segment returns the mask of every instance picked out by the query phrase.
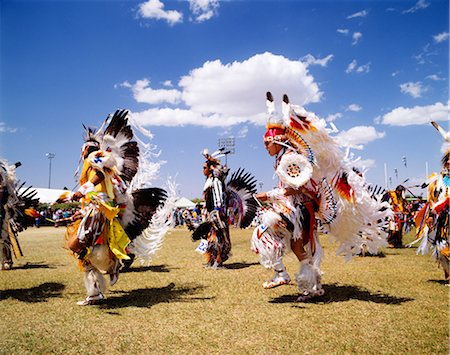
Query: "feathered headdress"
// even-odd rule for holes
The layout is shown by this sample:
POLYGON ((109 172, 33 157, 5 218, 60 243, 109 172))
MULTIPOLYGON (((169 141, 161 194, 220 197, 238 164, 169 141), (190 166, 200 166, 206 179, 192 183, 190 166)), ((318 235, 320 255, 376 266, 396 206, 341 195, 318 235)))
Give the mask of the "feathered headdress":
POLYGON ((220 178, 223 179, 225 178, 228 172, 228 167, 221 164, 220 159, 221 157, 225 156, 231 152, 229 151, 225 151, 225 150, 224 146, 218 150, 214 152, 211 154, 209 154, 209 150, 205 148, 202 152, 202 154, 205 158, 206 159, 205 163, 209 169, 211 169, 214 175, 215 176, 220 178))
POLYGON ((133 141, 133 132, 128 121, 129 110, 119 109, 113 115, 109 115, 98 130, 82 125, 85 129, 85 142, 82 147, 82 155, 81 159, 83 159, 87 148, 87 153, 89 154, 95 151, 100 150, 110 153, 114 159, 116 169, 120 176, 126 183, 130 183, 138 170, 139 160, 139 148, 137 142, 133 141))
POLYGON ((315 163, 315 158, 311 148, 299 132, 305 129, 306 126, 310 127, 310 123, 307 119, 307 117, 299 114, 291 107, 288 96, 285 94, 283 95, 282 110, 282 117, 276 114, 274 100, 271 92, 266 92, 266 102, 268 113, 268 118, 266 126, 266 132, 263 138, 265 142, 273 141, 278 144, 285 145, 288 141, 292 147, 307 158, 310 163, 315 163))

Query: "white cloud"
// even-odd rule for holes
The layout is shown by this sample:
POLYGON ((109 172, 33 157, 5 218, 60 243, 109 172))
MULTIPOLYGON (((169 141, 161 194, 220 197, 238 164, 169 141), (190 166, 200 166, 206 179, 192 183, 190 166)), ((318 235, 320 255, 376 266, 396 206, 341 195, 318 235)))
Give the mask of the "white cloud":
POLYGON ((248 132, 249 131, 248 126, 245 126, 243 127, 237 132, 236 137, 239 138, 245 138, 247 136, 248 132))
POLYGON ((337 29, 337 32, 344 35, 348 35, 349 34, 349 30, 347 29, 337 29))
POLYGON ((348 66, 346 70, 346 73, 350 73, 350 72, 354 71, 357 66, 357 61, 355 60, 353 60, 348 66))
POLYGON ((360 32, 354 32, 352 36, 353 41, 352 44, 352 45, 356 45, 362 37, 362 33, 360 32))
POLYGON ((164 81, 163 84, 162 82, 163 86, 169 87, 173 87, 173 85, 171 81, 169 80, 164 81))
POLYGON ((189 0, 190 9, 194 16, 195 16, 194 21, 199 23, 208 20, 217 15, 217 11, 219 7, 219 0, 189 0))
POLYGON ((442 33, 441 33, 437 35, 433 36, 433 39, 436 41, 434 42, 440 43, 444 41, 448 40, 449 36, 449 34, 448 32, 444 32, 442 33))
POLYGON ((16 133, 18 129, 16 128, 8 127, 5 122, 0 122, 0 133, 16 133))
POLYGON ((152 89, 150 86, 150 81, 147 79, 141 79, 143 80, 138 80, 133 84, 126 82, 122 83, 121 86, 128 88, 133 92, 133 96, 137 102, 141 103, 154 104, 166 103, 175 104, 179 102, 181 98, 181 92, 175 89, 168 90, 164 89, 152 89))
POLYGON ((227 129, 222 129, 221 131, 217 133, 217 135, 222 137, 227 136, 231 136, 229 137, 233 136, 232 131, 232 129, 230 128, 225 128, 227 129))
POLYGON ((381 117, 380 122, 383 124, 395 126, 401 126, 418 125, 429 124, 432 120, 437 121, 447 121, 450 119, 449 114, 449 106, 439 102, 435 103, 436 104, 425 106, 416 106, 412 108, 399 107, 386 114, 381 117))
POLYGON ((375 140, 383 138, 386 134, 383 132, 379 132, 372 126, 357 126, 352 128, 347 131, 342 131, 336 135, 335 139, 343 146, 359 150, 363 149, 364 145, 365 145, 375 140))
POLYGON ((150 83, 147 79, 141 80, 132 85, 128 83, 122 85, 131 89, 136 100, 149 103, 174 102, 181 97, 180 107, 172 108, 154 108, 141 112, 134 113, 134 117, 142 124, 175 126, 192 124, 210 127, 217 126, 225 127, 246 122, 264 125, 266 120, 265 107, 265 91, 271 91, 279 105, 283 94, 287 93, 294 104, 304 105, 314 102, 319 102, 322 94, 312 75, 308 74, 308 65, 301 61, 291 60, 282 56, 267 52, 262 54, 258 54, 244 61, 222 64, 220 60, 208 61, 201 66, 190 71, 188 75, 183 76, 178 83, 179 90, 154 90, 149 87, 150 83), (154 94, 160 94, 157 101, 154 94))
POLYGON ((423 84, 419 81, 420 82, 409 82, 401 84, 400 85, 400 89, 402 93, 411 95, 414 98, 420 98, 425 91, 429 90, 421 85, 423 84))
POLYGON ((359 73, 368 73, 370 71, 370 67, 371 63, 369 62, 365 64, 356 68, 356 72, 359 73))
POLYGON ((196 125, 208 127, 226 127, 249 121, 260 122, 262 125, 265 121, 265 116, 264 114, 257 117, 240 117, 224 116, 220 114, 205 114, 192 111, 192 110, 176 108, 156 108, 138 112, 132 113, 133 118, 140 124, 144 126, 148 125, 157 126, 175 126, 196 125))
POLYGON ((325 119, 327 122, 331 122, 343 117, 342 113, 334 113, 336 114, 331 114, 326 117, 325 119))
POLYGON ((361 17, 366 17, 368 15, 368 11, 366 10, 362 10, 362 11, 354 13, 354 14, 347 16, 347 19, 349 19, 361 17))
POLYGON ((334 56, 331 54, 321 59, 317 58, 310 54, 308 54, 300 59, 308 65, 318 65, 324 67, 326 67, 328 63, 328 62, 332 60, 334 56))
POLYGON ((446 79, 442 78, 435 74, 431 74, 433 75, 429 75, 425 78, 427 79, 435 81, 442 81, 446 79))
POLYGON ((403 11, 402 13, 413 13, 419 10, 427 8, 427 7, 431 4, 425 1, 427 0, 419 0, 414 6, 408 9, 403 11))
POLYGON ((440 51, 436 50, 430 50, 431 46, 430 43, 427 43, 419 54, 412 57, 417 60, 418 64, 426 64, 427 62, 432 63, 431 58, 434 56, 438 56, 440 51))
POLYGON ((371 168, 376 167, 376 163, 375 160, 371 159, 358 159, 353 164, 352 163, 353 167, 357 168, 362 171, 365 171, 371 168))
POLYGON ((140 4, 139 3, 138 12, 138 16, 148 19, 163 20, 167 21, 170 26, 172 26, 183 21, 183 14, 175 10, 165 10, 164 7, 166 5, 159 0, 149 0, 145 2, 140 4))
POLYGON ((357 112, 361 111, 362 109, 362 107, 356 104, 350 104, 346 109, 346 111, 357 112))
POLYGON ((363 65, 359 66, 357 65, 357 61, 354 59, 348 66, 346 70, 346 73, 356 72, 359 73, 367 73, 370 71, 370 67, 371 63, 369 62, 363 65))
POLYGON ((266 90, 272 91, 275 97, 281 97, 284 92, 288 93, 292 101, 301 105, 311 102, 319 102, 322 94, 313 78, 308 72, 306 64, 300 61, 292 61, 284 57, 267 52, 256 55, 242 62, 235 62, 223 65, 219 60, 205 62, 202 67, 192 70, 189 75, 182 77, 179 84, 183 89, 183 100, 193 111, 207 113, 220 113, 226 115, 251 115, 260 111, 255 109, 261 106, 261 95, 264 95, 266 90))

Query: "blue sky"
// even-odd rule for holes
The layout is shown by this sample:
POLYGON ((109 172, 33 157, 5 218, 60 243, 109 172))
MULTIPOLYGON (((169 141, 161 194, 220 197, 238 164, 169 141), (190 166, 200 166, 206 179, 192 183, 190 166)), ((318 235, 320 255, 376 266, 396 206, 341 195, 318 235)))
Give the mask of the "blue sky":
POLYGON ((273 159, 268 156, 262 144, 265 120, 265 91, 272 91, 279 102, 285 92, 294 103, 337 125, 340 142, 350 147, 368 169, 366 177, 370 182, 384 185, 384 165, 394 186, 409 176, 412 184, 424 181, 428 162, 429 173, 439 169, 442 139, 428 122, 433 119, 449 130, 449 1, 430 0, 408 1, 222 1, 201 0, 181 1, 1 1, 1 71, 0 156, 11 162, 22 161, 17 176, 36 187, 47 187, 49 178, 47 152, 56 153, 52 165, 51 188, 75 187, 73 174, 77 166, 82 138, 82 124, 98 127, 107 114, 118 108, 128 108, 137 120, 153 133, 152 143, 162 151, 158 159, 165 161, 154 184, 160 187, 168 176, 176 176, 180 193, 190 198, 200 197, 204 180, 201 169, 203 158, 200 153, 203 148, 216 149, 218 138, 235 137, 237 153, 228 157, 228 164, 233 170, 243 166, 254 174, 266 190, 273 186, 273 159), (404 155, 407 160, 407 168, 401 163, 404 155))

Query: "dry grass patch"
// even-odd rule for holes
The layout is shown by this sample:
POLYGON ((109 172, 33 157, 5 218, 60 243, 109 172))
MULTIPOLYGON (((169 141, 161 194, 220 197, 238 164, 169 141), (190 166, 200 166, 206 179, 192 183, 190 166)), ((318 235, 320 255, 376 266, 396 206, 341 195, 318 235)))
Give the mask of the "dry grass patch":
MULTIPOLYGON (((232 353, 236 354, 259 353, 381 353, 448 354, 448 288, 442 282, 443 274, 429 256, 415 256, 415 249, 386 249, 384 257, 355 258, 347 263, 335 254, 336 248, 322 236, 325 253, 323 265, 325 296, 305 303, 296 303, 297 290, 294 284, 264 291, 260 284, 272 274, 258 264, 258 257, 249 250, 251 230, 232 230, 233 255, 223 270, 204 270, 202 256, 197 253, 186 229, 177 229, 168 236, 163 247, 149 267, 140 267, 136 262, 129 272, 122 273, 118 282, 108 293, 106 301, 97 306, 79 307, 74 303, 84 297, 82 274, 77 268, 73 258, 62 248, 64 228, 28 229, 19 236, 26 256, 17 262, 13 270, 0 273, 0 313, 5 319, 0 324, 0 353, 64 353, 68 354, 91 353, 232 353)), ((292 277, 298 270, 298 264, 293 255, 286 258, 286 265, 292 277)))

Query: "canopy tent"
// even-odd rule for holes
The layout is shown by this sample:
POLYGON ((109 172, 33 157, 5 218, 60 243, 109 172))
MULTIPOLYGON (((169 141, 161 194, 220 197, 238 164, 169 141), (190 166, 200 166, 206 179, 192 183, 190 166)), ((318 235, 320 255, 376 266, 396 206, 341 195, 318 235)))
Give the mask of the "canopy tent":
MULTIPOLYGON (((41 188, 37 188, 31 187, 30 191, 31 190, 35 190, 38 194, 34 198, 39 198, 39 202, 42 203, 51 203, 56 201, 60 195, 68 191, 66 190, 41 188)), ((22 188, 21 187, 20 192, 24 190, 26 188, 22 188)))
POLYGON ((193 208, 196 206, 195 203, 188 199, 184 197, 182 197, 175 202, 175 206, 178 208, 193 208))

